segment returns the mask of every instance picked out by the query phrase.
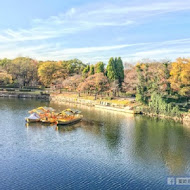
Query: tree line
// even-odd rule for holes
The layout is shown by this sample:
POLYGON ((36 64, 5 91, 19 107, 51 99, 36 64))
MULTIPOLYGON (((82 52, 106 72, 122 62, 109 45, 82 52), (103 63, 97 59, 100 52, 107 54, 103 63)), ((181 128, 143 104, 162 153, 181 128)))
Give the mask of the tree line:
POLYGON ((19 57, 13 60, 5 59, 0 60, 0 86, 13 86, 21 88, 26 87, 24 88, 37 86, 50 87, 55 90, 63 90, 72 91, 80 93, 95 94, 95 96, 102 93, 110 97, 115 97, 121 95, 135 97, 137 101, 145 105, 154 112, 157 113, 161 110, 165 110, 161 112, 169 112, 175 107, 168 104, 171 102, 179 102, 185 100, 187 105, 190 95, 190 59, 184 58, 177 58, 174 62, 168 61, 155 61, 145 60, 141 61, 136 64, 124 64, 120 57, 110 58, 106 66, 102 61, 95 64, 84 64, 81 60, 75 59, 64 61, 39 61, 25 57, 19 57))
POLYGON ((174 62, 166 61, 159 62, 155 61, 142 61, 133 66, 128 65, 128 67, 125 71, 125 76, 124 85, 125 91, 129 94, 135 95, 137 101, 147 106, 142 107, 144 113, 145 112, 154 114, 158 115, 162 115, 179 116, 181 113, 181 111, 188 111, 190 108, 189 100, 190 94, 190 59, 184 58, 177 58, 174 62))
POLYGON ((39 86, 50 87, 56 89, 65 89, 69 91, 73 91, 93 93, 100 92, 109 91, 112 85, 113 86, 122 88, 122 83, 124 80, 124 70, 123 63, 120 57, 118 58, 110 58, 107 68, 103 62, 99 62, 94 65, 86 64, 82 63, 82 61, 76 59, 65 61, 40 61, 34 60, 30 58, 24 57, 19 57, 12 60, 8 59, 4 59, 0 60, 0 86, 5 85, 13 86, 21 88, 26 87, 39 86))

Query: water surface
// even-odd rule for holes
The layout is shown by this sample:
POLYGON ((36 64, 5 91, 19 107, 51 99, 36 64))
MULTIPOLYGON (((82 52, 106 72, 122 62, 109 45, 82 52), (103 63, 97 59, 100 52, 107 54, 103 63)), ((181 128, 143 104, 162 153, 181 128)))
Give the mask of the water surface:
MULTIPOLYGON (((190 176, 190 130, 177 123, 170 120, 162 120, 150 118, 143 116, 136 116, 104 110, 87 107, 78 107, 82 112, 85 120, 72 126, 63 127, 51 126, 44 126, 40 124, 36 124, 25 126, 24 118, 28 115, 27 111, 39 106, 49 106, 48 102, 43 102, 34 100, 12 99, 8 99, 0 98, 0 189, 5 190, 16 189, 44 189, 48 190, 57 189, 171 189, 166 180, 168 176, 190 176)), ((77 108, 77 105, 67 104, 63 105, 51 104, 50 105, 60 111, 69 107, 77 108)))

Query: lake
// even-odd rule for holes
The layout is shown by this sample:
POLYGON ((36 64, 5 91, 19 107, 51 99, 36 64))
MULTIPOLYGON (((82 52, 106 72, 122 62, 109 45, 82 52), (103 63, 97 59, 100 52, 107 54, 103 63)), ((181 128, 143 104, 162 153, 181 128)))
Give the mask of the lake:
POLYGON ((17 189, 21 190, 42 189, 50 190, 57 189, 154 189, 174 189, 176 186, 167 185, 167 176, 190 176, 190 128, 185 128, 182 124, 169 120, 162 120, 139 115, 135 116, 122 113, 113 112, 85 106, 77 106, 72 104, 58 105, 54 103, 43 102, 35 100, 13 99, 8 99, 0 98, 0 190, 6 190, 17 189), (84 120, 74 125, 58 127, 53 125, 51 126, 45 126, 39 123, 26 126, 24 118, 28 115, 28 111, 38 106, 51 106, 59 111, 69 107, 80 109, 84 116, 84 120))

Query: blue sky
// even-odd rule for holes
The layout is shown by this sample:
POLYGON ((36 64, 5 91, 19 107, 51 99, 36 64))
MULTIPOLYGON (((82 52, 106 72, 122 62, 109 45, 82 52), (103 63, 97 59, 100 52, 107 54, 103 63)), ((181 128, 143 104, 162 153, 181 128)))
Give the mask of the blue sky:
POLYGON ((107 63, 110 57, 121 56, 124 61, 129 62, 134 62, 139 60, 148 58, 155 59, 168 59, 173 60, 178 57, 190 57, 190 0, 135 0, 131 1, 125 0, 99 0, 95 1, 85 0, 18 0, 1 1, 0 10, 0 58, 14 58, 18 56, 28 56, 40 60, 65 60, 77 58, 85 62, 94 63, 100 61, 107 63))

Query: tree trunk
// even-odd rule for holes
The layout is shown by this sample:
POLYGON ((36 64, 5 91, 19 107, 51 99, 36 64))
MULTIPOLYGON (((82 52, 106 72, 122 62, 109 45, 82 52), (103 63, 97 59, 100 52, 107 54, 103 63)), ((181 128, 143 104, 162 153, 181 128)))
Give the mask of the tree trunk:
POLYGON ((114 98, 116 95, 116 90, 114 90, 114 98))

